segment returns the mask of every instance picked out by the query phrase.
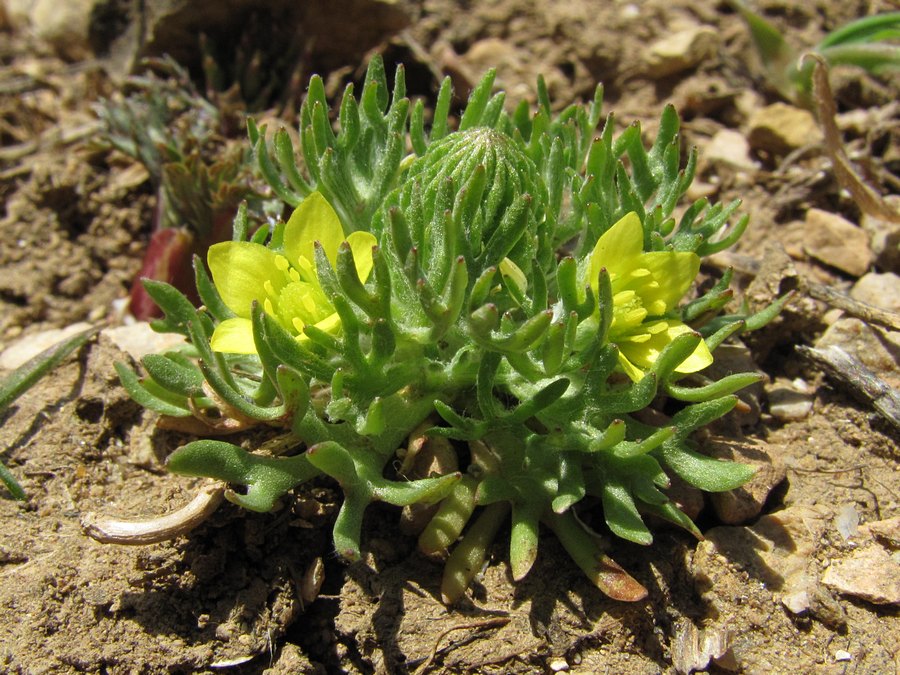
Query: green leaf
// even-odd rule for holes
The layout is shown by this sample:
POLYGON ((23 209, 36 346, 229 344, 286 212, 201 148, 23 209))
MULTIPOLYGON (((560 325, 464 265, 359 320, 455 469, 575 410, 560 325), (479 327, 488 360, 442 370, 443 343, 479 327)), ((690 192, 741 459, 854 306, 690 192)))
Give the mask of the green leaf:
POLYGON ((707 492, 721 492, 737 488, 747 482, 754 474, 756 470, 752 467, 739 463, 714 459, 688 449, 683 443, 666 443, 654 454, 680 477, 690 484, 707 492))
POLYGON ((624 485, 607 480, 601 495, 605 519, 612 532, 620 537, 639 544, 648 545, 652 543, 653 538, 643 521, 639 513, 629 490, 624 485))
POLYGON ((318 473, 310 464, 305 454, 291 457, 267 457, 250 453, 235 445, 220 441, 202 440, 186 444, 170 455, 166 462, 167 469, 179 475, 208 477, 248 487, 245 495, 230 491, 225 497, 242 507, 252 511, 265 512, 272 510, 277 499, 296 486, 310 479, 318 473))
POLYGON ((129 367, 117 361, 114 365, 121 382, 131 398, 144 407, 164 415, 175 417, 187 417, 192 414, 186 404, 186 400, 182 397, 183 405, 163 397, 161 392, 152 392, 129 367))
POLYGON ((167 390, 186 397, 202 394, 202 387, 204 380, 202 373, 195 367, 182 364, 171 359, 164 355, 156 355, 152 354, 145 356, 142 360, 142 364, 149 375, 167 390))

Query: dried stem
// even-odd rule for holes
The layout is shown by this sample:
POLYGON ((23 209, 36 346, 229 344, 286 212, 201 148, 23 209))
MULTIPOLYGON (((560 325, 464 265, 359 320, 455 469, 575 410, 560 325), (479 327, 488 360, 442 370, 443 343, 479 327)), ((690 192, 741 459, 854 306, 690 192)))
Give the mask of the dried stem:
POLYGON ((900 223, 900 213, 887 204, 879 194, 863 181, 846 154, 835 118, 837 110, 828 79, 828 67, 824 57, 811 53, 806 55, 800 60, 813 59, 817 62, 813 73, 814 95, 820 123, 823 129, 826 150, 832 164, 835 176, 839 184, 850 193, 861 210, 869 216, 893 223, 900 223))
POLYGON ((831 377, 845 386, 853 396, 873 406, 877 412, 896 428, 900 430, 900 397, 895 390, 878 377, 857 359, 837 346, 831 346, 823 349, 799 346, 797 348, 801 355, 813 361, 831 377))
POLYGON ((154 519, 138 521, 128 521, 102 517, 91 511, 82 517, 82 527, 87 535, 100 542, 130 545, 144 545, 169 540, 185 534, 207 520, 218 507, 223 498, 224 488, 219 484, 205 486, 192 501, 177 511, 154 519))

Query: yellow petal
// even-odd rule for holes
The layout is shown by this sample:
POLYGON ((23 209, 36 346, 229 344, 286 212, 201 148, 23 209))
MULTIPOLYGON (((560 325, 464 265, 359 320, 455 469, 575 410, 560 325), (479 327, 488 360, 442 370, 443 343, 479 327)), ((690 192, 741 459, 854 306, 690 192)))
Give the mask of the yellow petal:
POLYGON ((341 326, 340 318, 337 313, 334 313, 315 324, 316 327, 325 332, 332 333, 336 333, 341 326))
POLYGON ((220 323, 215 328, 209 344, 214 351, 221 352, 243 354, 256 354, 256 349, 252 331, 251 320, 237 317, 228 319, 220 323))
MULTIPOLYGON (((693 330, 679 321, 670 320, 662 323, 668 324, 666 330, 662 331, 657 330, 651 333, 650 339, 639 343, 622 341, 619 345, 621 353, 638 368, 649 369, 658 358, 663 349, 678 336, 693 330)), ((697 372, 708 366, 713 362, 713 357, 702 339, 693 352, 674 371, 681 374, 697 372)))
POLYGON ((253 300, 262 302, 272 293, 277 293, 287 282, 284 271, 280 270, 277 264, 278 255, 262 245, 248 242, 231 242, 216 243, 208 249, 208 262, 214 283, 225 304, 238 316, 249 320, 253 300))
POLYGON ((626 356, 622 350, 620 349, 618 356, 618 362, 624 371, 632 381, 637 382, 643 378, 644 372, 633 364, 626 356))
POLYGON ((322 244, 326 255, 334 266, 338 247, 344 239, 344 231, 337 214, 321 193, 313 192, 294 210, 285 227, 284 234, 284 250, 287 257, 294 267, 301 268, 300 259, 304 258, 314 264, 314 244, 317 240, 322 244))
POLYGON ((371 233, 367 232, 358 231, 350 234, 346 239, 350 246, 354 259, 357 273, 361 281, 365 282, 371 272, 373 265, 373 253, 372 248, 377 245, 377 240, 371 233))
POLYGON ((296 325, 293 319, 299 319, 303 325, 314 324, 333 313, 334 309, 317 285, 300 281, 289 284, 280 293, 275 310, 276 315, 283 326, 289 330, 296 325))
POLYGON ((599 239, 590 257, 589 276, 588 282, 595 291, 601 269, 605 267, 611 274, 615 273, 620 274, 629 272, 629 261, 643 252, 643 229, 640 220, 635 212, 631 212, 612 225, 599 239))
POLYGON ((693 283, 699 271, 701 261, 699 256, 692 252, 657 251, 643 254, 640 258, 640 265, 649 269, 653 277, 658 283, 656 287, 645 286, 638 292, 642 295, 645 305, 649 306, 658 301, 664 302, 666 307, 660 314, 675 307, 693 283))
POLYGON ((692 354, 685 359, 675 370, 676 373, 683 374, 693 373, 702 370, 712 364, 714 359, 705 342, 701 340, 692 354))

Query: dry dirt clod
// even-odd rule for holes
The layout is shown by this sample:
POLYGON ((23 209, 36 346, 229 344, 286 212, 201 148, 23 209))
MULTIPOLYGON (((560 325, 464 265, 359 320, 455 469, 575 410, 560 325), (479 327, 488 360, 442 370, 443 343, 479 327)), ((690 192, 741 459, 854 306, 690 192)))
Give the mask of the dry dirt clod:
POLYGON ((810 209, 805 218, 806 227, 804 249, 807 254, 825 264, 857 277, 861 276, 868 271, 873 261, 873 255, 869 246, 869 238, 863 230, 840 216, 820 209, 810 209))

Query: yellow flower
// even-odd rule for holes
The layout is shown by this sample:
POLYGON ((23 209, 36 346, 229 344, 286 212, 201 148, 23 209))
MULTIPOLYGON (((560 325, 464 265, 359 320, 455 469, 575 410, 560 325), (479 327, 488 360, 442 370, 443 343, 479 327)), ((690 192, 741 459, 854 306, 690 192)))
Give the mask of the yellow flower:
MULTIPOLYGON (((627 375, 634 381, 640 380, 666 346, 678 336, 693 330, 680 320, 666 317, 676 306, 695 280, 700 266, 700 258, 693 252, 660 251, 643 252, 643 228, 637 214, 632 212, 622 218, 600 237, 589 259, 588 271, 591 288, 597 293, 601 268, 606 268, 610 276, 614 303, 613 318, 607 339, 619 347, 619 363, 627 375)), ((677 373, 693 373, 710 365, 714 359, 702 340, 693 353, 676 368, 677 373)))
POLYGON ((329 261, 334 267, 339 246, 345 239, 351 246, 359 278, 365 282, 372 269, 372 248, 376 243, 375 237, 369 232, 355 232, 346 237, 338 216, 322 195, 316 192, 308 196, 295 210, 285 226, 282 251, 277 252, 263 245, 249 242, 222 242, 209 247, 208 264, 216 287, 223 301, 237 316, 218 323, 211 338, 211 346, 214 351, 245 354, 256 353, 250 317, 252 304, 255 300, 288 331, 299 339, 305 339, 303 328, 308 324, 333 333, 340 327, 340 320, 332 304, 321 288, 315 271, 314 246, 316 241, 320 242, 329 261))

